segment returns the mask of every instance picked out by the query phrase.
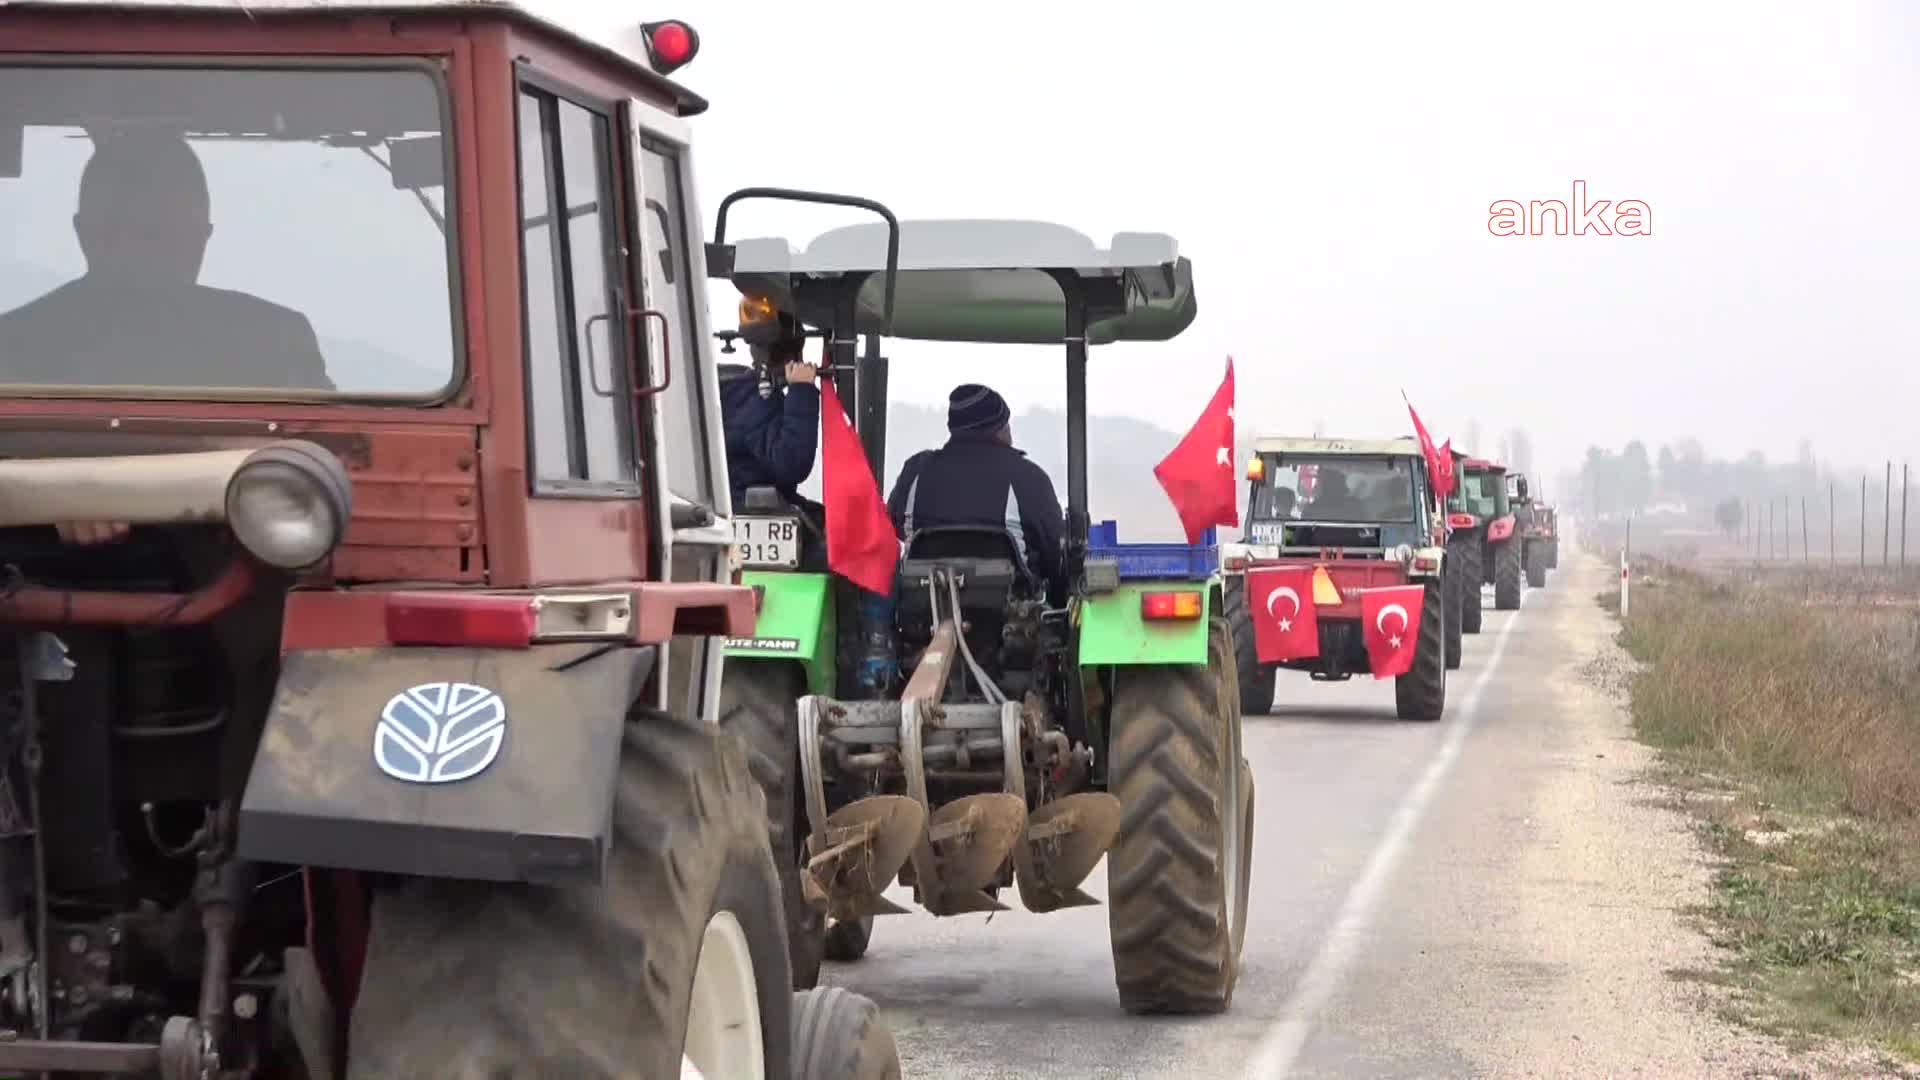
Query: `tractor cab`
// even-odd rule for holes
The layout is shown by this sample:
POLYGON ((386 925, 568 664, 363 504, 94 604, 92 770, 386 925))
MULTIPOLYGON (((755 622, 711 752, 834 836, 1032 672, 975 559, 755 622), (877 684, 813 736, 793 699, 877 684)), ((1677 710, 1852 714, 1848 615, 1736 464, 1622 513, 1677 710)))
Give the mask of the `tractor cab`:
POLYGON ((1456 522, 1456 527, 1473 528, 1507 516, 1510 512, 1511 498, 1504 465, 1486 459, 1456 455, 1456 474, 1459 478, 1455 491, 1448 498, 1449 515, 1469 515, 1472 521, 1456 522))
POLYGON ((806 848, 789 852, 827 897, 828 955, 863 952, 874 916, 904 910, 884 893, 896 876, 936 916, 1004 909, 998 892, 1014 885, 1031 912, 1096 903, 1079 885, 1105 856, 1110 866, 1116 976, 1124 1007, 1137 1012, 1218 1011, 1230 997, 1244 925, 1251 777, 1242 760, 1223 626, 1213 546, 1120 544, 1112 522, 1092 523, 1088 497, 1087 392, 1091 347, 1118 341, 1168 341, 1196 316, 1191 265, 1168 235, 1122 232, 1105 245, 1062 225, 1010 220, 884 221, 833 230, 798 248, 783 239, 740 240, 709 265, 743 295, 741 340, 770 313, 792 314, 804 334, 823 337, 839 400, 884 491, 888 368, 882 338, 1062 348, 1067 419, 1064 571, 1047 581, 1014 522, 906 527, 891 596, 785 562, 750 564, 744 578, 765 597, 754 636, 729 643, 726 681, 743 707, 794 687, 787 713, 750 726, 793 731, 796 744, 767 750, 797 764, 798 829, 806 848), (1148 874, 1174 831, 1211 853, 1207 863, 1148 874), (1168 788, 1147 757, 1171 743, 1192 743, 1177 760, 1206 763, 1168 788), (1211 910, 1232 933, 1195 935, 1168 922, 1174 911, 1211 910), (1169 925, 1165 942, 1122 931, 1123 926, 1169 925))

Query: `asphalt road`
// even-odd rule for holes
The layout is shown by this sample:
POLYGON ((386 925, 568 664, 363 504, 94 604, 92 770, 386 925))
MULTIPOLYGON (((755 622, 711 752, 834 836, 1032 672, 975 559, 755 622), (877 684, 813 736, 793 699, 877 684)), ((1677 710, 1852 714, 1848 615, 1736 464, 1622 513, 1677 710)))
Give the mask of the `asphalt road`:
MULTIPOLYGON (((1673 909, 1654 871, 1675 858, 1637 847, 1667 826, 1638 820, 1625 780, 1586 775, 1627 741, 1614 706, 1576 689, 1579 670, 1608 630, 1593 598, 1610 574, 1600 563, 1568 557, 1545 590, 1529 591, 1519 612, 1487 612, 1483 633, 1467 637, 1464 667, 1450 675, 1446 717, 1430 725, 1395 720, 1391 683, 1322 684, 1285 674, 1273 715, 1246 719, 1245 748, 1257 778, 1256 843, 1244 967, 1230 1013, 1191 1019, 1130 1018, 1116 1005, 1105 906, 1038 916, 1021 911, 938 920, 920 913, 879 919, 868 958, 828 969, 825 978, 875 998, 893 1028, 909 1080, 1247 1077, 1536 1075, 1577 1068, 1660 1076, 1684 1060, 1712 1072, 1687 1008, 1664 1000, 1658 925, 1673 909)), ((1089 883, 1104 891, 1104 868, 1089 883)))

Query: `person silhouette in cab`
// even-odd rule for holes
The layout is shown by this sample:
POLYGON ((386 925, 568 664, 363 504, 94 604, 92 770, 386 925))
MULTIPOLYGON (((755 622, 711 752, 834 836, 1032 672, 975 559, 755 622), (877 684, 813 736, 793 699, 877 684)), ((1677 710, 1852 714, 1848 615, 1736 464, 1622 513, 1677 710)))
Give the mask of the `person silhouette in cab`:
POLYGON ((887 503, 897 534, 905 540, 917 529, 942 526, 1002 526, 1025 555, 1029 569, 1046 585, 1050 598, 1064 595, 1064 519, 1053 484, 1045 471, 1013 446, 1008 405, 996 391, 976 383, 958 386, 949 396, 949 441, 940 448, 918 452, 905 462, 887 503))
MULTIPOLYGON (((333 390, 314 330, 305 315, 249 294, 197 284, 212 228, 208 181, 196 152, 179 136, 140 133, 104 137, 83 169, 73 223, 87 273, 0 317, 0 382, 73 386, 333 390)), ((298 261, 301 252, 285 251, 271 257, 298 261)))

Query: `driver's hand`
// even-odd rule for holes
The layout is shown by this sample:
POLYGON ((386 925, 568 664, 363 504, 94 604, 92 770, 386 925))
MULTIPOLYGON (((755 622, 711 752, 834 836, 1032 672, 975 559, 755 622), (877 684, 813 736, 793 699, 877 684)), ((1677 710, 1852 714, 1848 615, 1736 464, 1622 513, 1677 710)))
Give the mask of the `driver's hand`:
POLYGON ((818 370, 812 365, 800 360, 795 360, 787 362, 785 370, 785 377, 788 385, 810 385, 814 383, 818 370))
POLYGON ((65 522, 56 525, 57 534, 63 542, 84 545, 92 545, 114 542, 125 538, 131 529, 128 522, 65 522))

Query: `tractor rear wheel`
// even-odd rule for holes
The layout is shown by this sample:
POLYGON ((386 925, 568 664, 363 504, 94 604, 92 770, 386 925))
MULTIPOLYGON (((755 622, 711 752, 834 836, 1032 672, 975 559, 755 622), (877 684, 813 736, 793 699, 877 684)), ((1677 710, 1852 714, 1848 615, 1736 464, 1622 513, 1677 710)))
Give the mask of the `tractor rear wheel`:
POLYGON ((789 1078, 792 1004, 780 880, 770 856, 761 799, 739 741, 707 722, 640 709, 626 721, 612 820, 612 844, 604 880, 545 887, 414 878, 376 896, 350 1037, 349 1080, 400 1080, 426 1076, 463 1080, 542 1076, 594 1078, 675 1076, 688 1061, 708 1077, 789 1078))
POLYGON ((1416 652, 1410 670, 1395 679, 1396 713, 1401 720, 1438 721, 1445 712, 1446 668, 1444 653, 1445 623, 1445 590, 1439 581, 1429 579, 1425 584, 1416 652))
POLYGON ((1231 631, 1241 708, 1246 715, 1266 715, 1271 712, 1275 693, 1275 673, 1273 669, 1263 667, 1258 659, 1254 627, 1247 607, 1245 583, 1244 578, 1228 582, 1224 597, 1225 615, 1231 631))
POLYGON ((1457 563, 1451 558, 1444 558, 1442 574, 1442 591, 1446 605, 1444 630, 1445 664, 1447 670, 1456 670, 1461 666, 1463 659, 1463 635, 1462 614, 1464 585, 1457 563))
POLYGON ((788 945, 796 990, 816 985, 825 948, 826 920, 824 911, 807 900, 802 881, 807 826, 799 771, 797 699, 806 691, 802 671, 790 662, 732 659, 723 668, 718 726, 739 738, 746 747, 750 769, 765 798, 770 846, 779 871, 786 910, 788 945))
POLYGON ((1230 1006, 1244 941, 1251 849, 1252 776, 1241 754, 1240 705, 1231 632, 1223 618, 1209 625, 1207 665, 1122 667, 1116 673, 1111 726, 1110 789, 1124 809, 1118 839, 1109 853, 1109 919, 1116 980, 1123 1008, 1134 1013, 1218 1013, 1230 1006))
POLYGON ((1482 562, 1482 542, 1478 534, 1467 534, 1450 541, 1448 545, 1448 560, 1459 563, 1459 573, 1461 608, 1461 628, 1464 633, 1479 634, 1482 627, 1482 587, 1485 572, 1482 562))
POLYGON ((1557 569, 1558 557, 1558 544, 1557 537, 1547 542, 1547 552, 1546 565, 1549 570, 1557 569))
POLYGON ((1517 537, 1510 537, 1494 545, 1495 606, 1497 610, 1517 610, 1521 603, 1522 573, 1520 541, 1517 537))
POLYGON ((1527 541, 1527 549, 1525 553, 1525 567, 1528 587, 1537 589, 1546 587, 1547 577, 1547 569, 1545 543, 1540 541, 1527 541))
POLYGON ((900 1080, 902 1074, 896 1043, 880 1019, 878 1009, 871 1000, 838 987, 825 987, 795 994, 793 1012, 793 1080, 900 1080))

